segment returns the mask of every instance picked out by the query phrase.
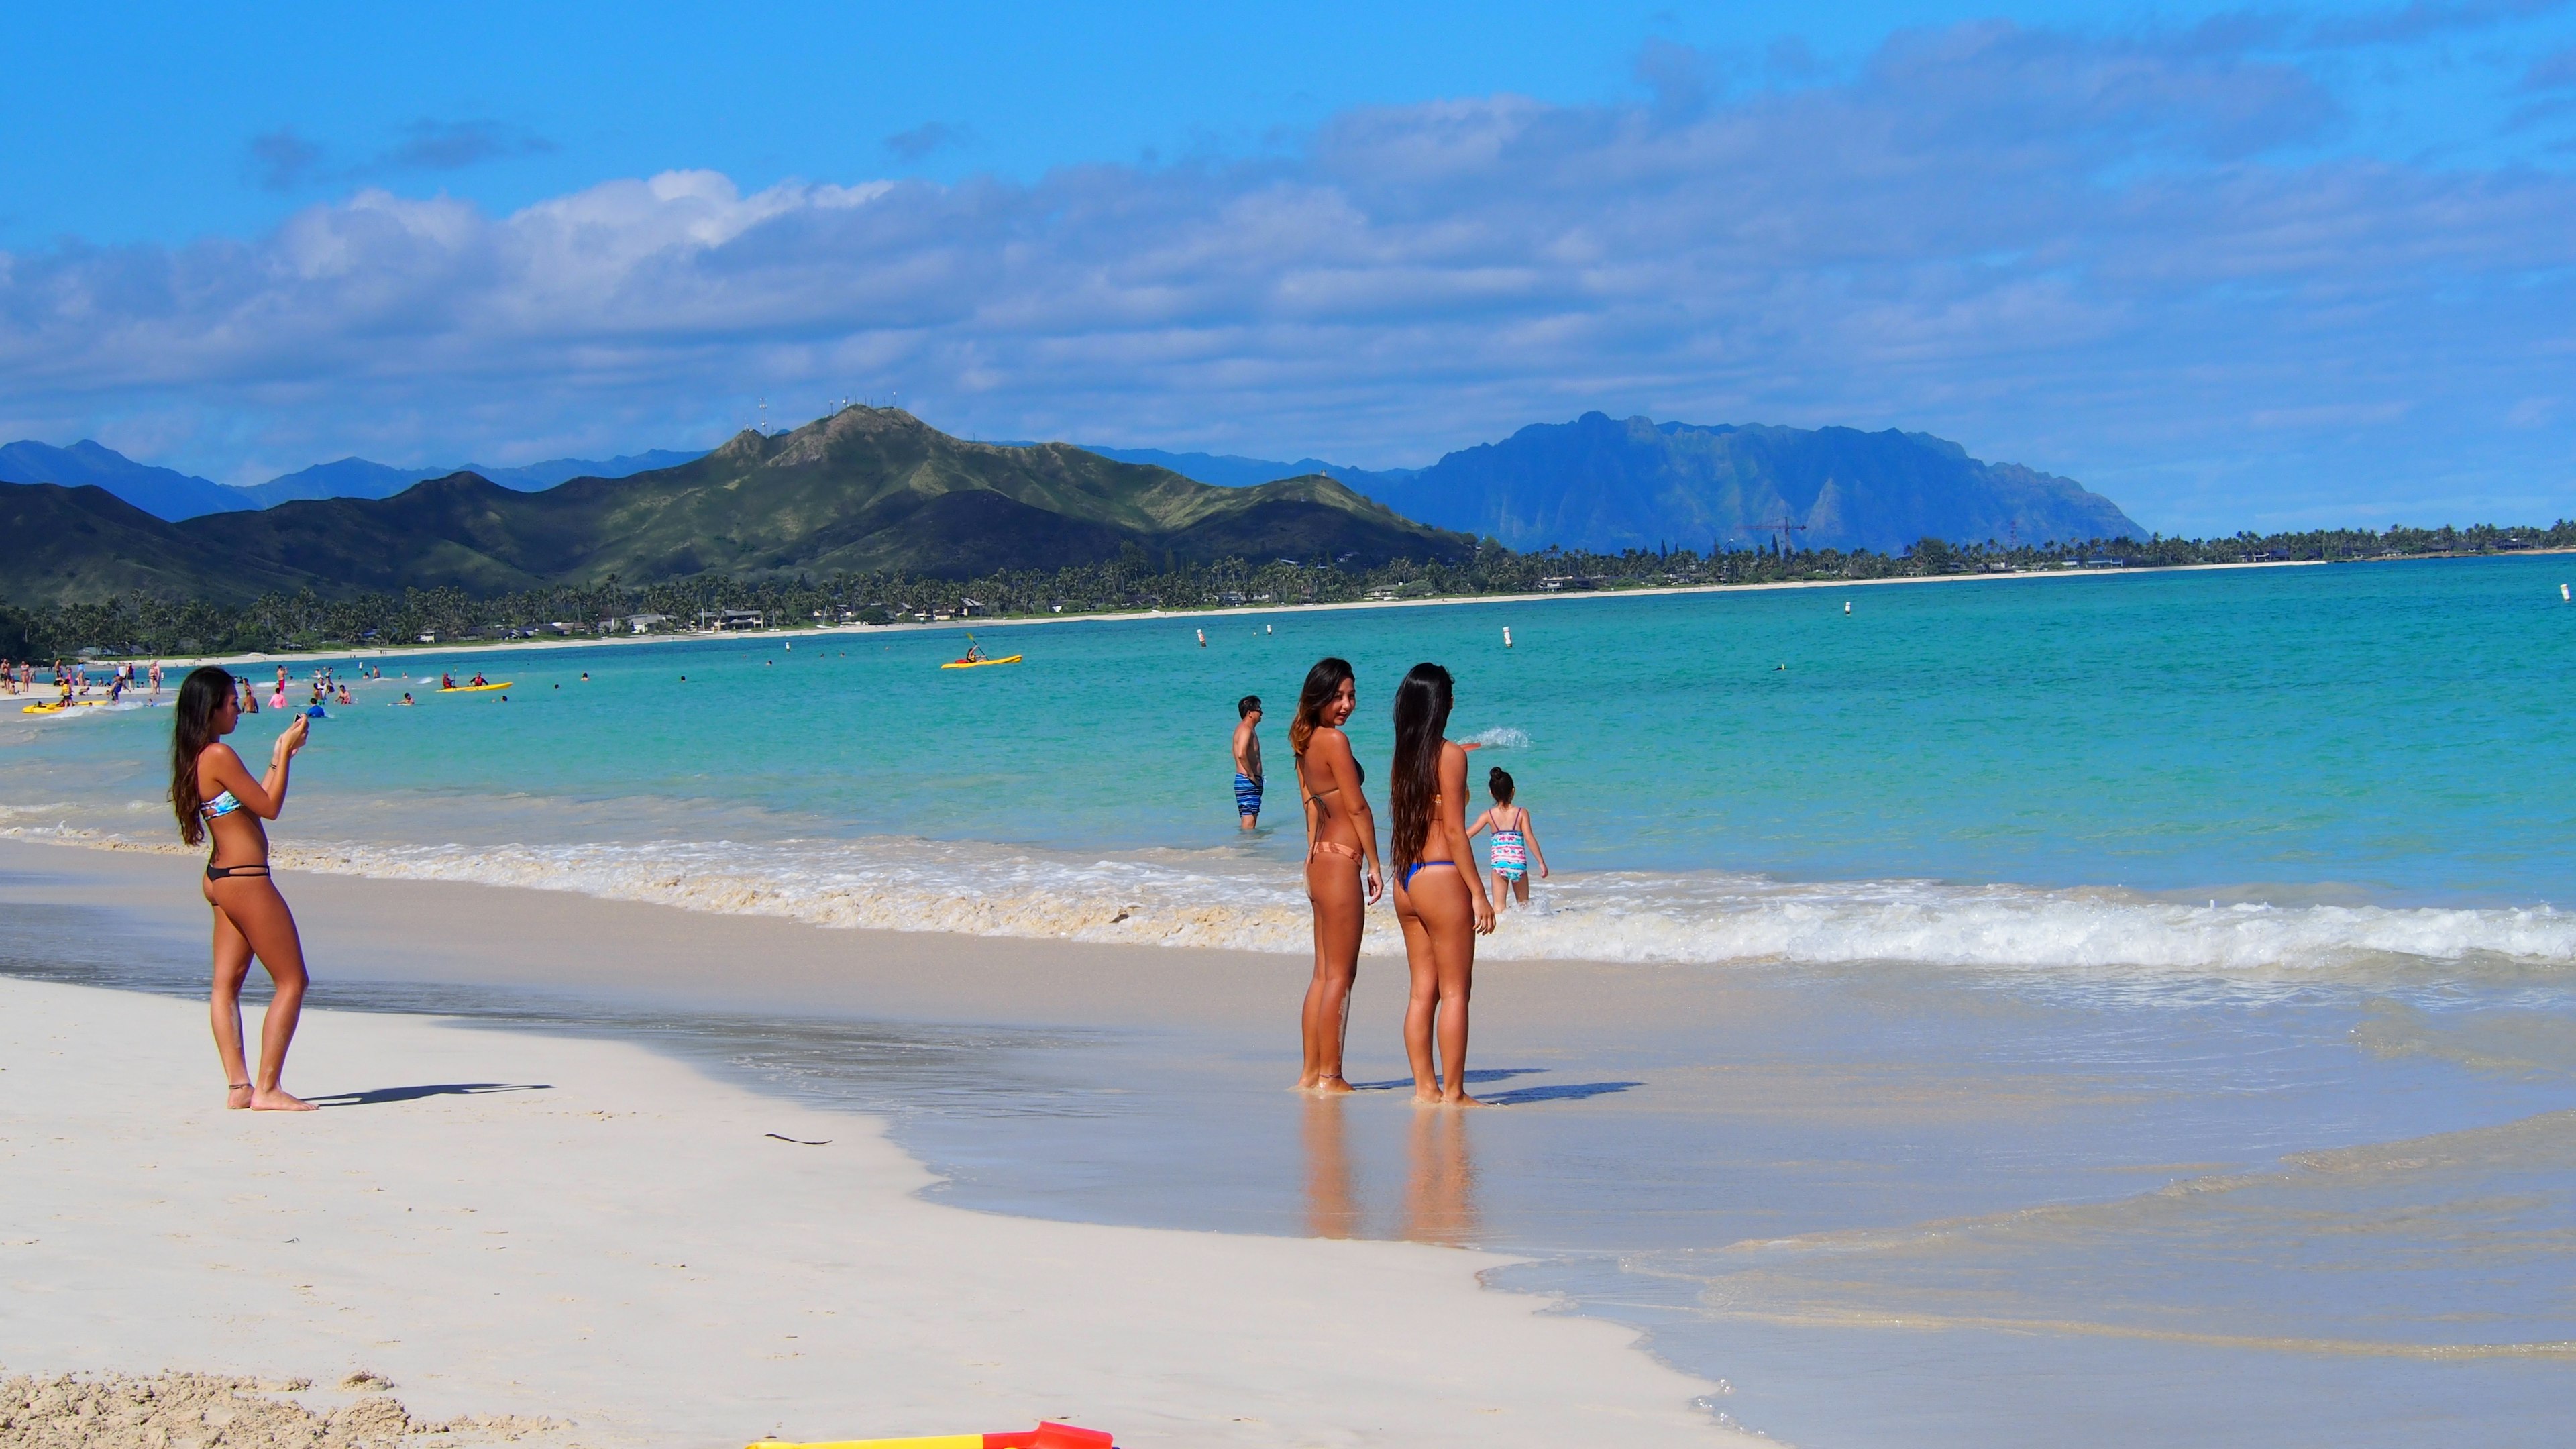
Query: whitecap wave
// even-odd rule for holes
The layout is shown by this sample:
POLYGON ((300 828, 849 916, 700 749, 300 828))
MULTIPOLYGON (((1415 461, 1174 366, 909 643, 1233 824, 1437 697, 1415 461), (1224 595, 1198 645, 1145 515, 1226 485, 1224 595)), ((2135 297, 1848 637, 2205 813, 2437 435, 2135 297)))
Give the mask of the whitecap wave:
MULTIPOLYGON (((1992 971, 2285 983, 2480 979, 2576 986, 2576 914, 2553 909, 2176 903, 2116 891, 1902 881, 1804 883, 1727 873, 1566 873, 1535 889, 1534 908, 1509 909, 1479 955, 1501 959, 1820 967, 1891 961, 1992 971)), ((987 844, 878 837, 854 840, 420 844, 280 842, 275 859, 286 869, 397 879, 432 879, 574 892, 710 912, 782 916, 822 926, 1300 953, 1312 950, 1303 882, 1294 865, 1238 850, 1146 852, 1110 859, 987 844)), ((72 822, 65 806, 0 807, 0 836, 153 851, 168 843, 72 822)), ((1391 908, 1372 909, 1363 949, 1380 956, 1402 953, 1391 908)))
POLYGON ((1462 743, 1490 749, 1527 749, 1531 742, 1530 737, 1522 730, 1507 726, 1496 726, 1478 732, 1467 737, 1462 743))

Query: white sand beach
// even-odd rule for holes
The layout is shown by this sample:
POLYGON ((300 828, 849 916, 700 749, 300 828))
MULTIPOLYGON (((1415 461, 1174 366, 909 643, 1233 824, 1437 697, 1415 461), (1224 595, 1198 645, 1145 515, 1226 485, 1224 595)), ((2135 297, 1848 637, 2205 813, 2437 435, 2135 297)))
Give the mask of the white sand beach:
MULTIPOLYGON (((332 1105, 311 1115, 226 1113, 201 1008, 163 996, 0 979, 0 1373, 196 1370, 335 1385, 362 1369, 388 1381, 416 1417, 539 1416, 563 1426, 539 1437, 586 1444, 693 1444, 1005 1430, 1050 1417, 1115 1431, 1121 1445, 1693 1444, 1732 1438, 1689 1401, 1712 1387, 1656 1363, 1620 1326, 1551 1313, 1546 1300, 1479 1287, 1494 1256, 1413 1244, 1253 1237, 1020 1220, 921 1201, 929 1176, 868 1118, 755 1095, 623 1042, 468 1029, 417 1016, 309 1011, 288 1084, 332 1105)), ((612 912, 648 933, 661 912, 584 903, 588 928, 612 912)), ((594 936, 598 959, 615 960, 620 941, 594 936)), ((90 852, 44 852, 70 867, 90 852)))

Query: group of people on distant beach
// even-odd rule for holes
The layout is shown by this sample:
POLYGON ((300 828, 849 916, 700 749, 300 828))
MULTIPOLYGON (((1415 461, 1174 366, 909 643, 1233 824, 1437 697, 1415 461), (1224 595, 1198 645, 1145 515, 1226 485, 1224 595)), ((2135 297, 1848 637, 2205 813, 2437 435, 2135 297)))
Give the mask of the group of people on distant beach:
MULTIPOLYGON (((51 682, 59 703, 89 695, 94 686, 86 661, 74 661, 68 665, 58 658, 51 667, 51 682)), ((37 669, 32 661, 11 662, 0 658, 0 692, 23 695, 35 690, 37 669)), ((125 661, 110 671, 104 687, 111 701, 120 701, 125 693, 135 688, 138 682, 135 663, 125 661)), ((162 684, 162 668, 156 661, 149 671, 150 696, 157 698, 162 684)))
MULTIPOLYGON (((1547 874, 1528 812, 1514 803, 1515 784, 1508 772, 1494 768, 1487 777, 1494 804, 1468 825, 1468 751, 1444 735, 1454 703, 1454 677, 1437 663, 1417 664, 1397 686, 1393 707, 1395 743, 1389 779, 1391 873, 1381 867, 1376 820, 1365 795, 1365 776, 1343 728, 1358 704, 1355 673, 1347 660, 1329 656, 1312 666, 1302 689, 1289 733, 1308 844, 1304 870, 1314 924, 1314 969, 1301 1012, 1302 1090, 1339 1094, 1353 1089, 1343 1073, 1349 1013, 1367 907, 1390 890, 1409 961, 1411 988, 1402 1031, 1418 1104, 1482 1106, 1466 1089, 1466 1062, 1476 937, 1491 932, 1506 889, 1528 902, 1527 869, 1532 860, 1547 874), (1474 865, 1472 836, 1492 832, 1492 892, 1474 865)), ((1251 695, 1239 702, 1234 747, 1237 806, 1243 830, 1256 827, 1264 789, 1258 738, 1262 701, 1251 695)))

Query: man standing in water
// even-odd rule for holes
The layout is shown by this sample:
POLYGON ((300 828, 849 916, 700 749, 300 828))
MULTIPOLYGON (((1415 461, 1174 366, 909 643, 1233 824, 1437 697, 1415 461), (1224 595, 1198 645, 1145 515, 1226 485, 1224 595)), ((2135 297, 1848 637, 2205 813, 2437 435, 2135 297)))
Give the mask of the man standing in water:
POLYGON ((1239 722, 1233 737, 1233 753, 1235 768, 1235 793, 1242 831, 1250 832, 1257 827, 1263 792, 1263 775, 1260 744, 1257 733, 1262 716, 1262 703, 1258 696, 1247 695, 1238 702, 1239 722))

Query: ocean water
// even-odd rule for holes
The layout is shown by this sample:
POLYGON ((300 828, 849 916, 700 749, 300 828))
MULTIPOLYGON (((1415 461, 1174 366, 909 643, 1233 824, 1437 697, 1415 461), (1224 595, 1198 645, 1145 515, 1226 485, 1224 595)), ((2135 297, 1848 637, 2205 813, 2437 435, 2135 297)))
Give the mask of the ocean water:
MULTIPOLYGON (((891 1113, 961 1202, 1031 1213, 1237 1230, 1398 1237, 1514 1250, 1532 1260, 1493 1277, 1650 1327, 1657 1351, 1729 1385, 1708 1408, 1796 1444, 2403 1444, 2448 1427, 2490 1444, 2555 1443, 2576 1383, 2576 725, 2576 611, 2557 598, 2568 560, 2521 558, 1002 626, 977 635, 1024 666, 943 674, 963 631, 894 631, 402 659, 418 708, 376 683, 315 728, 279 854, 308 869, 518 884, 843 925, 1306 951, 1284 726, 1306 664, 1337 652, 1360 668, 1359 752, 1382 781, 1388 690, 1413 661, 1443 661, 1460 681, 1453 733, 1517 776, 1556 875, 1482 949, 1526 983, 1594 971, 1604 1002, 1479 1056, 1504 1113, 1420 1117, 1386 1091, 1322 1109, 1277 1092, 1278 1041, 1084 1033, 1012 1047, 1023 1109, 950 1109, 882 1074, 846 1022, 702 1022, 697 1054, 775 1088, 891 1113), (1236 832, 1226 740, 1244 692, 1266 698, 1275 810, 1248 840, 1236 832), (437 698, 416 681, 478 664, 509 692, 437 698)), ((141 708, 0 721, 0 833, 168 840, 158 793, 166 716, 141 708)), ((1355 1029, 1355 1059, 1400 1076, 1390 1025, 1355 1029)))

